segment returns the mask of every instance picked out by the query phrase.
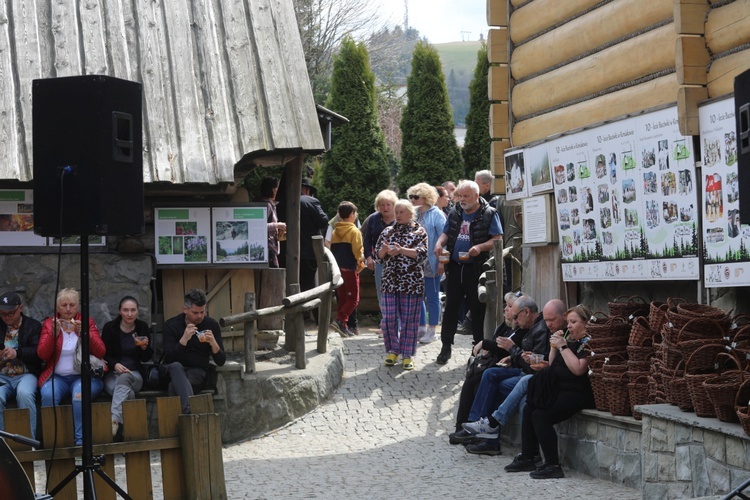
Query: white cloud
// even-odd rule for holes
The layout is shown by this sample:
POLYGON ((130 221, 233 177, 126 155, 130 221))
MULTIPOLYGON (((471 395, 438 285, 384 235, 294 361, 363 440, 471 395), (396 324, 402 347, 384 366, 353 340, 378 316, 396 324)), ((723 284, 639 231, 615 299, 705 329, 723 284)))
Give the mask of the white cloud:
MULTIPOLYGON (((466 0, 459 2, 452 0, 408 0, 409 20, 409 26, 418 30, 421 36, 427 37, 431 43, 441 43, 466 40, 478 40, 482 33, 486 39, 487 32, 489 28, 486 23, 486 1, 466 0)), ((391 25, 404 25, 404 0, 381 0, 383 18, 391 25)))

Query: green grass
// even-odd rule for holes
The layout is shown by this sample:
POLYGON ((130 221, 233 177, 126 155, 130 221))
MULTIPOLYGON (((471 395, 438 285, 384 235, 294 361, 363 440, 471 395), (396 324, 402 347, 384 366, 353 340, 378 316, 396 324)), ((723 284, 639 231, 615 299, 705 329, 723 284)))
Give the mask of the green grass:
POLYGON ((443 67, 444 74, 447 78, 452 68, 457 75, 466 75, 470 80, 473 75, 477 60, 477 52, 481 45, 481 41, 469 41, 467 42, 453 42, 433 45, 439 54, 443 67))

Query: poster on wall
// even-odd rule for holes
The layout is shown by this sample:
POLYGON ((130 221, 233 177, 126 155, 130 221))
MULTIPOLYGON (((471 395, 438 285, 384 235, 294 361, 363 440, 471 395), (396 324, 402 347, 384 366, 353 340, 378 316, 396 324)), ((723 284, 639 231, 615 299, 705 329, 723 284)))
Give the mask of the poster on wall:
POLYGON ((33 201, 33 190, 0 190, 0 238, 3 246, 47 246, 47 238, 34 234, 33 201))
POLYGON ((703 202, 699 209, 703 219, 704 265, 704 282, 706 287, 743 286, 750 286, 750 254, 747 249, 750 244, 750 226, 739 224, 739 213, 738 157, 734 99, 730 98, 699 107, 700 133, 700 141, 703 153, 702 160, 703 202))
POLYGON ((253 207, 249 206, 237 207, 212 207, 213 253, 213 262, 217 264, 244 263, 268 263, 267 208, 264 204, 253 207))
MULTIPOLYGON (((89 246, 106 246, 106 238, 101 235, 88 235, 89 246)), ((81 236, 68 236, 62 238, 62 246, 80 246, 81 242, 81 236)), ((60 238, 53 237, 49 239, 49 244, 52 246, 58 246, 61 242, 60 238)))
POLYGON ((209 263, 209 248, 211 231, 209 207, 175 208, 155 208, 155 251, 157 264, 204 264, 209 263))
POLYGON ((504 161, 506 172, 506 200, 515 200, 524 198, 529 195, 529 191, 526 170, 524 150, 515 150, 504 155, 504 161))
POLYGON ((550 167, 549 157, 547 144, 541 144, 536 146, 524 149, 524 158, 529 170, 531 183, 530 191, 530 195, 535 195, 552 192, 553 184, 550 167))
POLYGON ((624 120, 556 139, 548 144, 558 216, 564 281, 598 281, 660 279, 698 279, 697 231, 694 156, 690 139, 679 135, 676 107, 624 120))

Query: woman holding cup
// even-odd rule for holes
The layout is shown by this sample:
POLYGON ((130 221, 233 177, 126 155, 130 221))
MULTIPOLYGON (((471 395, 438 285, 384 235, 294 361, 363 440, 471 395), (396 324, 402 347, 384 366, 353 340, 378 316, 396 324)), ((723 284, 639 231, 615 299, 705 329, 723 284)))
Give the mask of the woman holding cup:
MULTIPOLYGON (((79 307, 79 294, 74 288, 63 288, 58 294, 56 300, 56 315, 44 320, 37 350, 38 357, 47 364, 38 379, 42 407, 59 405, 63 397, 71 395, 74 421, 74 438, 76 447, 82 445, 82 415, 81 376, 80 371, 75 369, 75 353, 81 332, 81 316, 78 311, 79 307)), ((93 319, 89 318, 89 338, 90 354, 99 358, 105 357, 105 347, 93 319)), ((95 398, 101 393, 103 385, 102 378, 92 373, 91 382, 91 398, 95 398)))
POLYGON ((116 443, 123 440, 123 426, 122 405, 125 400, 131 400, 135 398, 135 393, 141 390, 143 383, 143 378, 140 370, 142 362, 151 361, 153 354, 153 350, 151 346, 151 333, 149 325, 144 321, 138 319, 139 305, 137 299, 131 296, 125 296, 120 300, 118 308, 119 315, 103 327, 102 338, 106 347, 105 361, 111 369, 104 379, 105 392, 112 396, 111 410, 112 430, 112 435, 116 443))

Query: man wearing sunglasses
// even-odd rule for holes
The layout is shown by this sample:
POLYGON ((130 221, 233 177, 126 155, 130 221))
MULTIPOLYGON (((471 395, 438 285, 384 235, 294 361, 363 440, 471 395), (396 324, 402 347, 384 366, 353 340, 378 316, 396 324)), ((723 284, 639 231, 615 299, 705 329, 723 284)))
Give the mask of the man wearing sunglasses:
POLYGON ((37 416, 36 405, 37 383, 37 377, 41 370, 41 362, 37 354, 37 350, 41 329, 41 325, 38 321, 23 314, 23 305, 20 298, 16 293, 9 292, 0 296, 0 365, 0 412, 0 430, 4 430, 4 418, 3 413, 9 399, 15 397, 19 408, 29 408, 30 417, 31 439, 35 436, 37 416))

